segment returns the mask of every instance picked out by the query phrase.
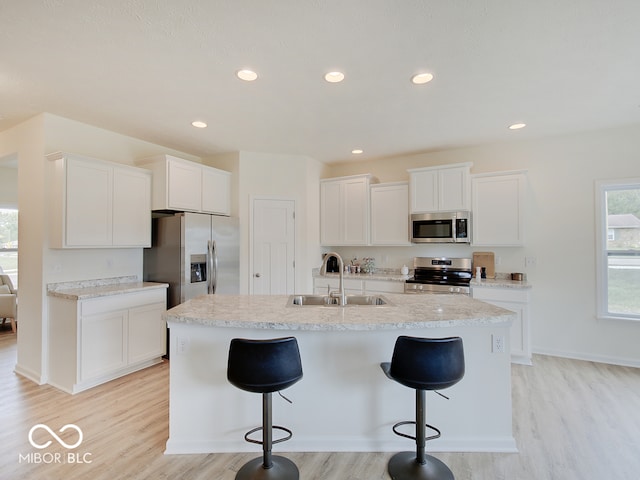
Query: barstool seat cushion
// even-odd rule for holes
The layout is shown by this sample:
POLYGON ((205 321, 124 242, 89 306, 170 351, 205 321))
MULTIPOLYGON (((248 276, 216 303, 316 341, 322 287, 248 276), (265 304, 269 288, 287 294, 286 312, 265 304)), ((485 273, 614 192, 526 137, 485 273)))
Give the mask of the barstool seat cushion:
POLYGON ((293 337, 280 338, 263 340, 235 338, 231 340, 228 359, 227 377, 230 383, 242 390, 257 393, 270 393, 285 389, 299 381, 303 375, 300 355, 297 340, 293 337))
POLYGON ((425 338, 405 336, 399 336, 396 341, 391 362, 386 362, 381 364, 384 373, 391 379, 405 386, 419 390, 438 390, 447 388, 457 383, 463 378, 465 371, 463 344, 461 337, 433 338, 425 338))

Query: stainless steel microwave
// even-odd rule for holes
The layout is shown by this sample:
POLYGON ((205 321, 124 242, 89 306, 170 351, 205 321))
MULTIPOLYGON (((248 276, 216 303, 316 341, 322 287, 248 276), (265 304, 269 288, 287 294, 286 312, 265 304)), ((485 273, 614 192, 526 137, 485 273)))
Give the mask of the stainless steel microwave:
POLYGON ((410 235, 412 243, 470 243, 471 239, 471 215, 469 211, 457 211, 455 212, 445 212, 429 213, 411 214, 410 221, 410 235))

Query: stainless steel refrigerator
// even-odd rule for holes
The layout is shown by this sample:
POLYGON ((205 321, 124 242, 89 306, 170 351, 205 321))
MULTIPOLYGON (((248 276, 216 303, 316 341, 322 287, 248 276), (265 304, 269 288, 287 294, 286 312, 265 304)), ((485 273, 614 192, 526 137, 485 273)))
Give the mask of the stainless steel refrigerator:
POLYGON ((143 280, 169 283, 167 303, 167 308, 171 308, 189 299, 206 294, 239 294, 239 230, 237 218, 184 212, 169 214, 154 214, 152 221, 152 246, 144 250, 143 280))

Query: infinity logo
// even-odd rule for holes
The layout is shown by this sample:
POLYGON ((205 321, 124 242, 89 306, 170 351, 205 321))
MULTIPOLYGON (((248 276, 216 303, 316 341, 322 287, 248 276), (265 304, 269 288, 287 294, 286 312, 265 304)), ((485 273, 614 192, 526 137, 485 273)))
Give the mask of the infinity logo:
POLYGON ((82 443, 83 437, 83 432, 79 427, 73 424, 68 424, 62 427, 59 431, 61 433, 70 428, 78 432, 79 437, 77 442, 70 445, 66 443, 53 431, 45 424, 37 424, 30 429, 28 437, 30 443, 34 448, 41 449, 47 448, 53 442, 49 440, 45 443, 41 445, 37 443, 33 440, 33 433, 38 429, 44 429, 62 446, 67 449, 73 449, 77 447, 82 443))

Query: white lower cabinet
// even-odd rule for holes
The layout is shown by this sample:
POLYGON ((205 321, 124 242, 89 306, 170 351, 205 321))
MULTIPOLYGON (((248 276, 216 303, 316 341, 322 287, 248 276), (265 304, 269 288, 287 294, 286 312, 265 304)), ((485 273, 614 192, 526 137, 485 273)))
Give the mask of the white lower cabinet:
POLYGON ((482 287, 472 286, 472 298, 512 311, 516 313, 516 319, 512 324, 510 337, 511 355, 512 362, 522 364, 531 365, 532 359, 530 340, 530 317, 529 313, 530 293, 530 289, 499 288, 491 287, 482 287))
POLYGON ((127 354, 129 363, 134 363, 144 361, 150 358, 160 357, 166 353, 166 333, 165 322, 161 320, 162 328, 158 328, 158 318, 162 319, 162 316, 165 310, 165 305, 156 303, 130 309, 128 319, 128 333, 127 354))
POLYGON ((405 281, 374 280, 365 280, 364 285, 364 293, 368 294, 371 293, 404 293, 404 289, 405 281))
MULTIPOLYGON (((361 279, 345 278, 344 281, 345 294, 352 294, 387 293, 404 293, 404 281, 375 280, 369 279, 361 279)), ((339 278, 335 276, 329 277, 320 277, 314 277, 314 294, 327 294, 328 291, 337 291, 339 288, 339 278)))
POLYGON ((80 366, 79 373, 80 381, 86 381, 125 367, 127 363, 125 327, 127 320, 127 310, 108 312, 80 317, 80 366))
MULTIPOLYGON (((314 294, 327 294, 328 291, 339 291, 339 277, 314 277, 314 294)), ((346 294, 362 294, 363 290, 363 284, 362 280, 344 278, 344 288, 346 294)))
POLYGON ((166 350, 166 324, 163 317, 166 307, 166 288, 159 288, 146 291, 77 300, 58 297, 49 297, 50 340, 49 345, 49 384, 69 393, 76 393, 160 362, 166 350))

